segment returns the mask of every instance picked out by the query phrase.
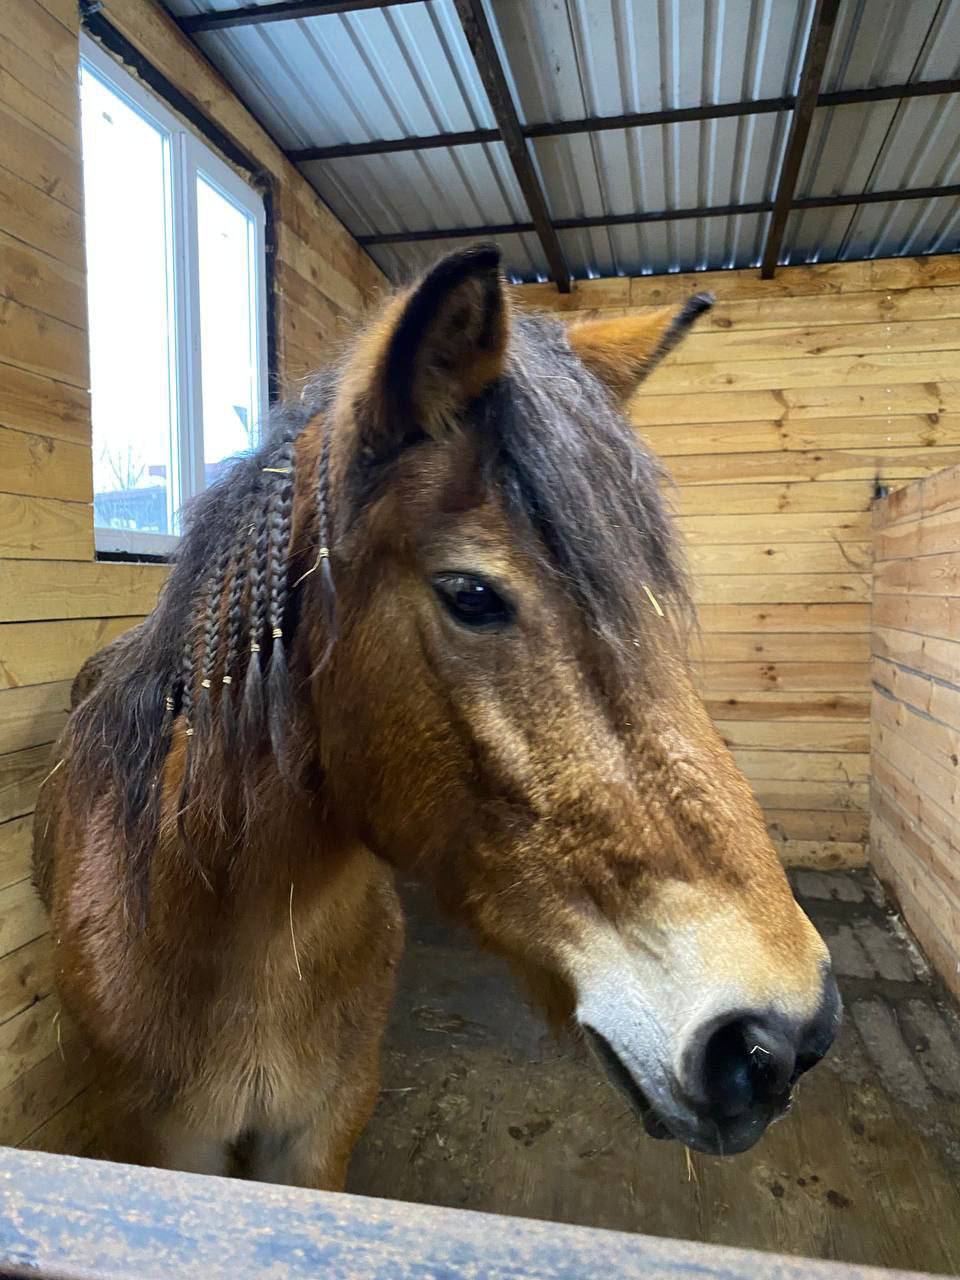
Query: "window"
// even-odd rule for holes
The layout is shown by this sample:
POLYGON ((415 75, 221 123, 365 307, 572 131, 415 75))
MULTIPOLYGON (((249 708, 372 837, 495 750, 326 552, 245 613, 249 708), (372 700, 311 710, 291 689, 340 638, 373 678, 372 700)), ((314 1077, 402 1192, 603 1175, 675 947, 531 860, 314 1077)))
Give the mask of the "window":
POLYGON ((94 507, 97 551, 163 554, 175 546, 181 505, 215 479, 226 460, 254 446, 266 403, 265 211, 260 195, 137 81, 84 36, 80 69, 93 433, 94 507))

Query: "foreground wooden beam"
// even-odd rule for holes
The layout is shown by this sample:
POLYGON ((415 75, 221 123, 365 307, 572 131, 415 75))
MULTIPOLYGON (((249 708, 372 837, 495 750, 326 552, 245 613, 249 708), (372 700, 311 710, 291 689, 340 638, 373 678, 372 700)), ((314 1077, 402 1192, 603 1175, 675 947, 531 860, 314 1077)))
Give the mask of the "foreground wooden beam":
POLYGON ((183 1280, 261 1280, 266 1277, 336 1280, 524 1280, 591 1280, 604 1274, 626 1280, 886 1280, 902 1280, 917 1273, 886 1271, 522 1219, 139 1168, 0 1148, 0 1276, 49 1280, 149 1280, 160 1276, 183 1280))

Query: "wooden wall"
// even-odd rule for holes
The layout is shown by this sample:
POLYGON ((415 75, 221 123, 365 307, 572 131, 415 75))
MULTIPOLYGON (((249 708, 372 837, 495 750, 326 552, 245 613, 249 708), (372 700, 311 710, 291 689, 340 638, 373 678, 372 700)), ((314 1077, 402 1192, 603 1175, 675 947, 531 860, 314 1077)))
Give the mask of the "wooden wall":
MULTIPOLYGON (((51 952, 44 914, 29 883, 30 821, 38 786, 52 765, 51 746, 65 721, 70 682, 86 657, 151 609, 165 571, 158 566, 97 563, 93 557, 92 485, 77 77, 78 37, 76 0, 19 0, 5 8, 0 40, 0 1142, 79 1151, 90 1133, 86 1071, 52 996, 51 952)), ((107 16, 276 181, 279 371, 290 380, 321 361, 323 344, 344 321, 357 317, 383 281, 378 270, 314 196, 214 73, 157 7, 145 0, 120 0, 106 5, 107 16)))
POLYGON ((886 883, 931 962, 960 997, 960 469, 956 467, 903 488, 876 506, 874 514, 874 590, 871 640, 873 677, 870 858, 880 878, 886 883))
POLYGON ((588 314, 616 315, 712 290, 719 301, 690 338, 655 372, 631 406, 636 428, 666 462, 678 486, 675 497, 695 577, 703 635, 698 665, 708 706, 761 800, 786 862, 824 866, 864 862, 868 827, 870 667, 871 503, 877 482, 892 488, 960 461, 960 257, 941 257, 782 269, 770 282, 749 271, 584 282, 565 298, 543 285, 516 289, 519 305, 561 310, 572 319, 588 314))

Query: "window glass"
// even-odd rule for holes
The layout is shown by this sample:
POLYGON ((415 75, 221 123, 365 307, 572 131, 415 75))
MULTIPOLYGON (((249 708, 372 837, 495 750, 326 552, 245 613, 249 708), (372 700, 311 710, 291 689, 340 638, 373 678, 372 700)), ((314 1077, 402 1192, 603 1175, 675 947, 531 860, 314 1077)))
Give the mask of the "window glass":
POLYGON ((208 484, 217 477, 224 460, 251 448, 255 442, 259 403, 255 258, 255 227, 252 218, 224 195, 201 173, 196 179, 204 463, 205 480, 208 484))
POLYGON ((95 524, 103 528, 170 534, 175 502, 176 379, 174 353, 173 245, 170 212, 170 138, 104 83, 88 66, 81 70, 82 134, 94 455, 95 524))

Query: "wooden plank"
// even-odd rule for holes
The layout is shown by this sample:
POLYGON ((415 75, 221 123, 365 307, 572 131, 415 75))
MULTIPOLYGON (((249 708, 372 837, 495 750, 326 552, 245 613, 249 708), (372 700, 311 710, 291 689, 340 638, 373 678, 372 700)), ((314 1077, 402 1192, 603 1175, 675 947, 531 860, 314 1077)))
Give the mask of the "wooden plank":
POLYGON ((933 514, 924 514, 914 519, 901 521, 876 530, 874 536, 875 555, 878 561, 909 558, 946 552, 960 545, 960 492, 958 492, 958 507, 933 514))
MULTIPOLYGON (((0 426, 0 483, 6 493, 60 499, 82 503, 92 501, 92 465, 90 448, 0 426)), ((6 368, 0 366, 0 384, 6 368)))
POLYGON ((25 879, 0 890, 0 956, 24 946, 45 934, 49 929, 46 914, 30 881, 25 879))
POLYGON ((816 662, 708 662, 695 663, 695 670, 700 684, 706 689, 710 698, 718 698, 727 693, 744 693, 751 695, 757 692, 778 691, 788 694, 795 691, 854 692, 867 691, 870 686, 870 668, 868 663, 816 662))
POLYGON ((872 548, 869 542, 787 544, 777 545, 769 542, 764 544, 749 543, 745 545, 726 544, 718 546, 697 545, 689 548, 688 557, 691 569, 698 578, 747 574, 761 575, 824 574, 844 574, 851 570, 868 572, 872 562, 872 548))
POLYGON ((60 564, 56 562, 0 561, 0 622, 73 618, 127 617, 151 612, 168 571, 168 566, 101 562, 60 564))
MULTIPOLYGON (((86 296, 82 273, 0 231, 0 297, 11 299, 23 306, 31 308, 77 329, 85 330, 87 325, 86 296)), ((11 48, 8 44, 0 42, 0 87, 5 83, 2 73, 3 53, 11 48)))
MULTIPOLYGON (((49 934, 45 934, 0 958, 0 1024, 53 993, 53 947, 49 934)), ((0 1143, 7 1141, 2 1120, 0 1120, 0 1143)), ((0 1100, 0 1115, 4 1105, 0 1100)))
POLYGON ((865 722, 869 713, 869 693, 792 691, 755 690, 746 695, 704 698, 705 704, 712 718, 719 722, 742 720, 755 721, 769 720, 780 721, 827 721, 832 720, 865 722))
POLYGON ((0 299, 0 338, 5 362, 42 376, 46 376, 83 390, 89 386, 86 332, 21 304, 8 296, 0 299))
POLYGON ((960 285, 937 286, 877 291, 845 292, 841 298, 829 294, 806 296, 722 299, 698 321, 697 334, 709 329, 731 334, 749 330, 783 329, 789 330, 811 326, 830 326, 960 318, 960 285))
POLYGON ((683 396, 651 394, 645 383, 630 403, 629 417, 636 427, 675 425, 714 424, 730 422, 768 422, 796 426, 807 420, 855 418, 876 416, 881 409, 886 416, 933 415, 960 411, 960 388, 956 380, 942 379, 934 382, 885 384, 880 392, 875 386, 821 386, 759 390, 698 393, 683 396))
POLYGON ((882 658, 874 657, 871 668, 872 680, 878 688, 935 720, 950 726, 960 725, 960 691, 944 682, 936 681, 882 658))
POLYGON ((96 1088, 86 1088, 17 1145, 24 1149, 61 1155, 87 1156, 99 1154, 97 1136, 102 1123, 102 1108, 106 1101, 96 1088))
MULTIPOLYGON (((878 863, 892 871, 899 897, 906 891, 944 938, 953 939, 960 937, 960 900, 946 888, 941 880, 875 815, 871 828, 871 853, 878 863)), ((957 962, 954 957, 954 979, 958 986, 956 975, 957 962)))
MULTIPOLYGON (((758 482, 770 483, 806 480, 866 480, 873 487, 877 481, 913 479, 960 463, 960 448, 935 446, 916 450, 899 448, 868 450, 837 450, 821 452, 752 453, 717 456, 713 453, 678 457, 671 460, 669 470, 674 480, 682 485, 758 482)), ((814 492, 808 497, 815 502, 819 496, 814 492)))
POLYGON ((896 875, 893 869, 888 866, 883 848, 879 846, 877 853, 871 856, 871 867, 881 881, 889 896, 896 905, 924 955, 941 975, 956 997, 960 1000, 960 971, 957 964, 955 945, 946 941, 930 920, 922 906, 914 899, 909 885, 896 875))
POLYGON ((828 721, 832 719, 863 722, 869 715, 870 700, 868 692, 801 691, 785 692, 778 690, 760 689, 751 691, 747 694, 720 696, 705 696, 704 702, 713 721, 737 721, 735 719, 785 721, 828 721))
POLYGON ((912 415, 808 420, 794 424, 784 424, 776 421, 724 422, 718 425, 658 426, 639 427, 642 438, 655 453, 666 459, 711 451, 722 453, 787 452, 821 450, 847 450, 952 446, 960 444, 960 413, 939 415, 912 415))
POLYGON ((12 171, 3 170, 0 185, 0 230, 52 256, 79 273, 83 271, 83 236, 82 217, 77 211, 56 200, 12 171))
MULTIPOLYGON (((913 819, 900 808, 895 799, 879 782, 872 788, 871 837, 878 822, 895 836, 899 844, 938 882, 954 901, 960 902, 960 867, 953 851, 941 843, 929 828, 913 819)), ((896 866, 899 859, 891 859, 896 866)))
POLYGON ((82 1050, 77 1040, 73 1037, 70 1043, 63 1042, 62 1053, 58 1050, 36 1064, 15 1081, 0 1092, 0 1141, 6 1145, 15 1145, 23 1142, 76 1099, 80 1093, 93 1082, 94 1065, 90 1054, 82 1050))
POLYGON ((748 750, 739 749, 734 751, 734 759, 749 779, 800 782, 864 783, 868 781, 870 757, 868 753, 818 751, 748 750))
POLYGON ((807 359, 815 357, 897 352, 960 351, 960 321, 953 318, 895 322, 847 323, 757 329, 744 332, 732 329, 719 332, 697 329, 680 344, 670 359, 676 365, 683 365, 720 362, 735 364, 740 361, 807 359))
POLYGON ((816 642, 812 642, 810 632, 793 633, 789 632, 767 631, 763 632, 725 632, 718 634, 703 634, 701 643, 693 646, 695 660, 701 657, 712 664, 753 662, 772 663, 809 663, 821 656, 832 663, 868 665, 870 657, 870 639, 867 631, 832 634, 822 642, 824 651, 822 655, 816 653, 816 642))
POLYGON ((50 747, 45 745, 0 756, 0 823, 27 814, 33 810, 38 790, 49 769, 50 763, 50 747))
POLYGON ((386 1280, 403 1274, 459 1280, 469 1277, 535 1277, 539 1280, 579 1280, 602 1272, 631 1280, 685 1280, 708 1275, 720 1280, 908 1280, 906 1274, 657 1237, 417 1204, 296 1189, 47 1155, 8 1148, 0 1153, 0 1210, 6 1227, 0 1266, 19 1269, 19 1260, 28 1257, 37 1280, 95 1274, 102 1280, 157 1274, 218 1280, 274 1274, 297 1280, 323 1273, 324 1280, 386 1280))
POLYGON ((960 642, 875 626, 872 632, 872 651, 875 656, 886 659, 920 673, 953 684, 956 688, 960 683, 960 642))
POLYGON ((823 842, 864 843, 868 836, 868 813, 857 809, 822 811, 807 809, 783 809, 767 808, 764 814, 772 837, 778 843, 785 840, 808 840, 823 842))
POLYGON ((960 635, 960 600, 948 597, 876 594, 873 603, 873 619, 876 626, 917 633, 925 637, 935 637, 950 640, 960 635))
POLYGON ((43 5, 36 3, 21 3, 13 6, 4 28, 5 41, 36 59, 49 76, 60 84, 63 90, 72 87, 76 101, 76 80, 78 53, 78 18, 74 13, 71 28, 67 29, 47 11, 43 5))
MULTIPOLYGON (((843 295, 847 293, 960 284, 960 267, 954 254, 920 258, 879 259, 867 262, 819 264, 780 268, 774 280, 762 280, 756 271, 723 271, 679 273, 662 276, 635 277, 630 280, 630 305, 661 305, 668 302, 681 302, 695 292, 710 291, 720 300, 747 298, 787 298, 808 295, 843 295)), ((536 286, 525 286, 531 298, 536 286)), ((549 290, 542 289, 540 296, 549 299, 549 290)))
POLYGON ((0 626, 0 689, 71 680, 88 657, 142 620, 139 616, 98 617, 40 622, 13 623, 0 626))
POLYGON ((896 700, 878 690, 873 699, 871 710, 871 727, 884 727, 888 732, 901 735, 919 751, 940 767, 950 772, 957 770, 960 765, 960 726, 944 724, 916 711, 907 704, 896 700))
POLYGON ((748 520, 732 515, 679 515, 676 522, 688 545, 715 547, 731 544, 764 543, 771 542, 775 544, 823 542, 865 542, 871 538, 871 521, 868 511, 835 514, 818 512, 795 512, 768 514, 763 519, 748 520))
POLYGON ((865 603, 802 603, 796 604, 770 603, 761 605, 745 604, 702 605, 699 611, 700 626, 704 634, 711 637, 721 633, 761 633, 766 635, 780 633, 802 633, 835 635, 868 632, 870 624, 870 605, 865 603))
POLYGON ((25 1072, 57 1050, 58 1032, 58 1003, 52 995, 36 1003, 0 1025, 0 1089, 4 1089, 25 1072))
POLYGON ((818 480, 815 484, 805 480, 793 482, 730 482, 714 484, 703 478, 696 486, 668 489, 668 497, 683 516, 779 514, 792 512, 829 514, 869 511, 875 487, 870 480, 863 478, 855 481, 838 481, 818 480))
MULTIPOLYGON (((76 83, 65 76, 62 68, 52 64, 50 47, 34 41, 32 48, 20 48, 13 39, 6 38, 0 47, 0 100, 10 109, 42 129, 67 147, 80 154, 76 83)), ((70 38, 65 32, 62 36, 64 54, 70 38)), ((76 49, 75 35, 72 43, 76 49)), ((29 9, 29 5, 20 6, 29 9)))
POLYGON ((77 213, 82 211, 82 180, 81 159, 79 151, 66 146, 24 117, 0 103, 0 170, 17 174, 29 184, 77 213))
POLYGON ((892 494, 875 504, 873 515, 874 528, 881 529, 892 523, 915 518, 921 515, 931 516, 956 509, 960 504, 960 467, 950 467, 938 471, 906 488, 892 494))
POLYGON ((926 831, 931 842, 946 850, 948 859, 955 864, 960 858, 960 845, 957 841, 956 820, 938 805, 921 796, 910 779, 906 777, 882 754, 874 752, 872 758, 872 785, 883 789, 900 810, 919 828, 926 831))
POLYGON ((916 791, 924 812, 929 815, 931 808, 939 806, 943 813, 942 821, 951 819, 956 824, 960 810, 960 771, 956 766, 944 767, 923 753, 897 729, 891 730, 883 723, 875 720, 871 727, 872 754, 874 758, 881 757, 899 773, 916 791))
POLYGON ((960 552, 953 551, 938 554, 928 555, 909 560, 884 561, 878 562, 875 568, 875 590, 879 593, 901 593, 955 597, 960 596, 960 552))
POLYGON ((30 873, 30 862, 32 842, 32 813, 0 824, 0 890, 26 878, 30 873))
POLYGON ((70 704, 70 680, 9 689, 0 689, 0 755, 51 742, 57 739, 66 721, 70 704))
POLYGON ((866 713, 859 722, 812 719, 802 721, 726 719, 715 720, 716 727, 729 747, 737 749, 813 752, 840 752, 862 754, 870 750, 870 733, 866 713))
POLYGON ((833 782, 805 780, 798 781, 751 778, 751 786, 765 812, 779 810, 851 811, 866 812, 869 804, 869 785, 863 782, 833 782))
MULTIPOLYGON (((854 573, 834 573, 808 574, 796 573, 778 577, 756 574, 740 574, 727 577, 713 576, 697 578, 695 582, 695 593, 698 604, 804 603, 863 602, 870 598, 870 575, 854 573)), ((0 591, 3 580, 0 569, 0 591)))
POLYGON ((739 390, 776 390, 792 387, 818 387, 833 383, 840 386, 881 387, 903 383, 948 380, 956 376, 957 354, 951 351, 929 353, 876 352, 860 355, 809 357, 793 359, 747 359, 729 364, 724 361, 687 365, 677 364, 670 356, 650 374, 648 384, 652 394, 720 393, 739 390))
POLYGON ((57 500, 0 493, 0 557, 26 559, 91 560, 94 554, 93 517, 92 508, 85 504, 64 502, 57 500))
MULTIPOLYGON (((89 450, 91 439, 90 398, 88 392, 9 365, 1 365, 0 370, 0 427, 11 428, 19 434, 30 433, 37 437, 49 437, 85 446, 86 467, 91 470, 89 450)), ((0 488, 8 492, 22 492, 12 487, 7 475, 11 467, 0 468, 0 488)), ((92 482, 88 480, 84 492, 92 497, 92 482)), ((3 440, 6 433, 0 430, 0 452, 4 449, 3 440)), ((65 496, 58 493, 45 496, 65 496)))
POLYGON ((864 867, 868 865, 867 846, 859 842, 775 839, 774 844, 785 867, 829 870, 864 867))

